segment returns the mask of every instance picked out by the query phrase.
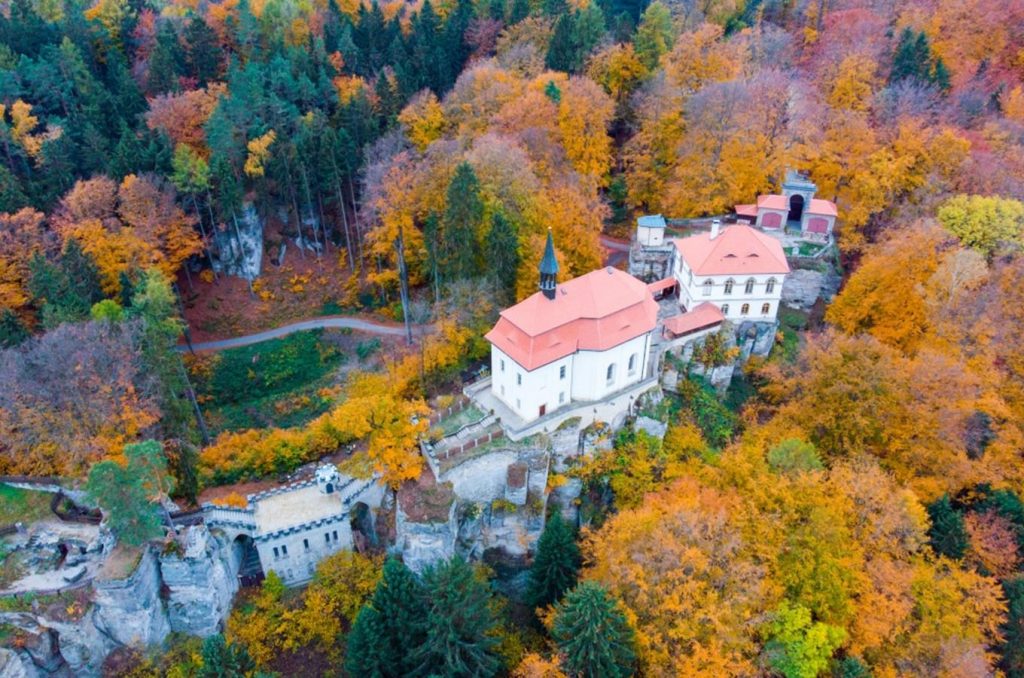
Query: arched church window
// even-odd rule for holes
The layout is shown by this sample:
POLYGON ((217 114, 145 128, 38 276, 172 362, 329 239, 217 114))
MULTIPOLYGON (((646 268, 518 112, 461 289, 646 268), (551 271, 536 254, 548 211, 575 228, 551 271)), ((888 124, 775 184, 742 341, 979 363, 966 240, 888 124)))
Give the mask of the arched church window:
POLYGON ((749 304, 744 303, 741 307, 741 315, 748 315, 749 313, 750 308, 749 304))
POLYGON ((706 280, 703 284, 703 296, 709 296, 712 294, 713 284, 712 280, 706 280))
POLYGON ((606 381, 609 386, 614 382, 615 374, 615 364, 613 363, 608 366, 606 372, 606 381))
POLYGON ((628 373, 631 375, 635 373, 637 364, 637 354, 633 353, 629 358, 628 363, 628 373))

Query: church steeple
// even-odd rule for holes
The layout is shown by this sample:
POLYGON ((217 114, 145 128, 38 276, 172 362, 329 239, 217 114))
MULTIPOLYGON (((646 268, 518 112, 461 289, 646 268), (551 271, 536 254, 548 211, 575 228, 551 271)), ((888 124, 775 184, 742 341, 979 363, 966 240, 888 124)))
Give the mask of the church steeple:
POLYGON ((554 299, 556 291, 556 281, 559 268, 555 255, 551 230, 549 229, 544 253, 540 265, 540 291, 549 299, 554 299))

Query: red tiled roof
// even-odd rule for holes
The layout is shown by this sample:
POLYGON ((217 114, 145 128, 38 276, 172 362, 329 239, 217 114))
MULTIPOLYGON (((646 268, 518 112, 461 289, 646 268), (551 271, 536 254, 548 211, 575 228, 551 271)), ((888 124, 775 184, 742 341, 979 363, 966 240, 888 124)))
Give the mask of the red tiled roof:
POLYGON ((780 242, 776 239, 744 224, 737 224, 721 228, 719 235, 712 240, 708 232, 673 241, 677 249, 695 275, 787 274, 790 270, 780 242))
POLYGON ((718 307, 709 302, 703 302, 690 311, 664 320, 664 328, 670 333, 676 336, 680 336, 716 325, 723 321, 724 317, 718 307))
POLYGON ((589 273, 559 285, 554 299, 549 299, 539 292, 501 312, 498 322, 485 338, 526 370, 532 370, 581 350, 606 350, 652 330, 656 326, 658 306, 645 283, 618 269, 606 268, 589 273))
POLYGON ((753 204, 738 204, 740 205, 735 205, 734 210, 736 214, 741 216, 756 217, 758 212, 757 205, 753 204))
POLYGON ((812 214, 834 216, 838 216, 837 207, 833 202, 821 199, 813 198, 805 211, 812 214))
POLYGON ((785 196, 776 194, 770 194, 768 195, 762 195, 757 198, 756 204, 758 208, 774 209, 781 210, 790 210, 789 202, 785 196))
POLYGON ((647 287, 650 293, 655 294, 664 290, 669 289, 677 285, 678 281, 673 275, 655 282, 649 283, 647 287))

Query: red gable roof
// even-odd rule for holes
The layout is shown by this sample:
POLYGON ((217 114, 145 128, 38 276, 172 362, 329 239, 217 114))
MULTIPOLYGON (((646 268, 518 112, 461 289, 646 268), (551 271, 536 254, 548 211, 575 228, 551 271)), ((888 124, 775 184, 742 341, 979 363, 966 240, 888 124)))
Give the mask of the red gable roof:
POLYGON ((821 199, 814 198, 810 201, 810 205, 804 211, 811 214, 834 216, 838 216, 837 207, 833 202, 821 199))
POLYGON ((664 320, 664 326, 667 331, 676 337, 684 335, 719 324, 725 319, 723 315, 717 306, 709 302, 703 302, 695 307, 690 311, 664 320))
POLYGON ((658 307, 645 283, 618 269, 606 268, 589 273, 559 285, 554 299, 548 299, 540 292, 501 312, 498 322, 485 338, 526 370, 532 370, 581 350, 607 350, 652 330, 656 326, 658 307))
POLYGON ((718 236, 712 240, 708 232, 673 241, 682 258, 696 275, 728 275, 783 274, 789 273, 790 269, 779 241, 747 225, 736 224, 721 228, 718 236))
POLYGON ((781 210, 789 210, 790 208, 788 200, 785 196, 776 194, 759 195, 756 203, 758 208, 774 209, 781 210))

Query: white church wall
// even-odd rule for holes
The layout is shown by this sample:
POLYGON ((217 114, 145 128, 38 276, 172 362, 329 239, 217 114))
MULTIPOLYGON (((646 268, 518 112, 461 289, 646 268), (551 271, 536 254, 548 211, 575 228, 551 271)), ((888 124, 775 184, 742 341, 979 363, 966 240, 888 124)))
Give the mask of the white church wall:
POLYGON ((598 400, 610 394, 621 390, 643 379, 648 361, 650 332, 644 334, 605 351, 581 351, 577 353, 572 380, 571 399, 575 401, 587 401, 598 400), (629 358, 636 355, 635 369, 631 373, 628 368, 629 358), (614 365, 614 374, 611 382, 607 380, 608 365, 614 365))
POLYGON ((541 406, 548 413, 569 402, 572 389, 574 354, 529 371, 525 369, 498 348, 492 345, 492 393, 525 421, 531 421, 539 417, 541 406), (565 377, 561 376, 563 366, 565 377))

